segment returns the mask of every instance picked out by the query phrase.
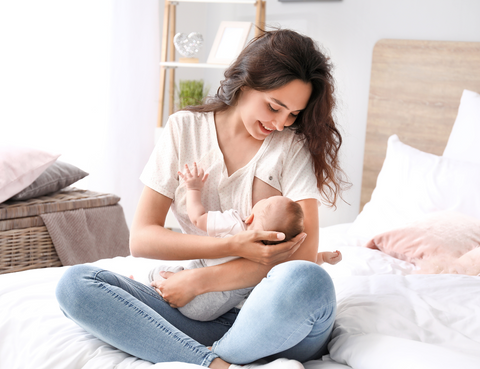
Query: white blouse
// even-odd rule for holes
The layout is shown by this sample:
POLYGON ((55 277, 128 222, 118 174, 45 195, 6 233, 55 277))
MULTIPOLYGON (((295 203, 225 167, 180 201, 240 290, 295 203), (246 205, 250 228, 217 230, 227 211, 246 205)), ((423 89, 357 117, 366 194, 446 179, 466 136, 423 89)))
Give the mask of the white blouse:
POLYGON ((196 113, 181 111, 170 116, 164 131, 142 173, 140 179, 148 187, 173 200, 171 207, 173 213, 176 217, 183 232, 188 234, 207 235, 207 233, 194 226, 188 218, 186 207, 186 187, 184 181, 179 178, 178 171, 183 171, 185 164, 192 166, 194 161, 209 174, 202 191, 201 200, 206 211, 225 211, 231 209, 236 209, 244 221, 252 209, 252 188, 254 176, 275 188, 285 196, 295 201, 311 198, 321 201, 310 153, 305 145, 293 131, 286 129, 280 132, 276 131, 267 136, 259 150, 249 163, 229 176, 217 138, 213 112, 205 113, 196 113))

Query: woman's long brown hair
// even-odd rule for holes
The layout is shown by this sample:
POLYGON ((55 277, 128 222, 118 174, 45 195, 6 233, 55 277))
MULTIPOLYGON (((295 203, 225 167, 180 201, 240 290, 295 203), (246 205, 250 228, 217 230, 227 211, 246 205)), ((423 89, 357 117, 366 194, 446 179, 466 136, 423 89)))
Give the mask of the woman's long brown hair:
POLYGON ((344 179, 344 174, 339 165, 339 152, 342 142, 342 138, 334 120, 333 111, 335 107, 334 82, 332 75, 332 68, 329 58, 324 55, 312 39, 290 30, 276 30, 265 32, 251 41, 234 62, 225 72, 225 79, 221 82, 216 95, 208 100, 203 105, 187 107, 185 110, 196 112, 218 112, 223 111, 236 104, 241 92, 241 87, 245 86, 260 91, 267 91, 277 89, 296 79, 312 84, 312 92, 306 108, 298 116, 294 124, 288 128, 294 130, 300 139, 305 140, 313 159, 317 185, 323 197, 329 205, 334 206, 340 193, 348 183, 344 179))

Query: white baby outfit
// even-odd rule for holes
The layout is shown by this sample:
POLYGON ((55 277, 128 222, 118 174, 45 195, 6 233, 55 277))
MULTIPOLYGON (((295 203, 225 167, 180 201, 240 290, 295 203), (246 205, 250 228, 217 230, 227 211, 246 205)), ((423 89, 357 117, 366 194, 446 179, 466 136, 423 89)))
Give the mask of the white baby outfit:
MULTIPOLYGON (((246 226, 238 211, 234 209, 230 209, 223 212, 219 211, 209 211, 207 219, 207 232, 208 236, 222 238, 232 236, 242 231, 246 230, 246 226)), ((205 266, 212 266, 225 263, 236 258, 237 257, 224 257, 226 258, 210 259, 202 259, 205 266)))
MULTIPOLYGON (((192 319, 200 321, 208 321, 213 320, 227 312, 234 307, 241 308, 244 302, 254 287, 249 288, 239 289, 230 291, 212 292, 207 293, 197 296, 185 306, 177 308, 182 314, 192 319)), ((245 224, 240 217, 238 211, 230 209, 224 212, 216 211, 208 212, 207 223, 207 232, 209 236, 216 237, 227 237, 232 236, 242 231, 247 230, 245 224)), ((192 269, 199 268, 221 264, 237 258, 236 256, 216 259, 200 259, 189 262, 187 266, 175 266, 159 265, 150 271, 148 277, 150 282, 154 280, 163 279, 159 273, 162 271, 170 271, 175 273, 185 269, 192 269)))
MULTIPOLYGON (((234 214, 242 224, 252 210, 252 184, 255 177, 270 185, 292 200, 297 201, 313 198, 320 202, 321 198, 310 153, 299 135, 288 129, 273 132, 266 137, 257 153, 248 164, 229 176, 224 161, 223 155, 218 143, 213 112, 205 113, 196 113, 181 111, 170 116, 164 131, 140 177, 141 181, 147 186, 161 194, 172 199, 171 209, 184 233, 214 236, 195 227, 188 217, 186 206, 186 186, 184 181, 179 178, 178 171, 183 171, 185 164, 192 166, 195 161, 209 176, 201 192, 201 202, 208 212, 220 212, 226 214, 234 214)), ((204 259, 204 266, 221 264, 234 258, 221 258, 215 261, 204 259)), ((232 233, 216 225, 211 228, 225 234, 237 234, 237 230, 232 233)), ((157 276, 158 267, 151 271, 151 280, 157 276)), ((214 216, 211 222, 216 222, 214 216)))

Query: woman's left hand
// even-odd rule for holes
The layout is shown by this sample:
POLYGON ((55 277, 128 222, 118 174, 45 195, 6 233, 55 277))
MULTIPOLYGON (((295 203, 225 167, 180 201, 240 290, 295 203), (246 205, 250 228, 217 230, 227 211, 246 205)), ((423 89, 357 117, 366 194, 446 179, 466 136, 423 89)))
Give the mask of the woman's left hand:
POLYGON ((195 279, 193 278, 194 270, 184 270, 176 273, 170 272, 162 272, 161 274, 164 279, 151 282, 151 286, 157 291, 170 306, 176 308, 184 306, 196 297, 195 279))

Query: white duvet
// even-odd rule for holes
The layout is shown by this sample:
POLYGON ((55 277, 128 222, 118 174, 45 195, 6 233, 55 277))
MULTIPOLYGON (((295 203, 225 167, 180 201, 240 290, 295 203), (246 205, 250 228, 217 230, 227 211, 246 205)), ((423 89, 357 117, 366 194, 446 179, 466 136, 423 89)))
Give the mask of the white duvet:
MULTIPOLYGON (((411 275, 414 266, 377 251, 358 247, 356 240, 345 235, 345 226, 335 226, 321 231, 320 248, 329 250, 340 249, 345 260, 335 266, 325 265, 335 283, 338 305, 337 317, 328 356, 305 364, 306 369, 388 369, 392 368, 421 369, 441 369, 445 368, 480 369, 480 277, 453 275, 411 275)), ((85 332, 61 313, 54 295, 56 283, 67 267, 27 271, 0 276, 0 368, 103 368, 200 368, 195 365, 176 363, 153 364, 130 356, 106 344, 85 332)), ((145 281, 147 271, 159 261, 128 257, 102 260, 94 264, 127 275, 133 274, 137 280, 145 281)))

